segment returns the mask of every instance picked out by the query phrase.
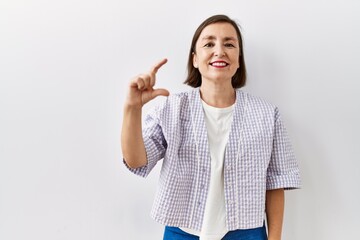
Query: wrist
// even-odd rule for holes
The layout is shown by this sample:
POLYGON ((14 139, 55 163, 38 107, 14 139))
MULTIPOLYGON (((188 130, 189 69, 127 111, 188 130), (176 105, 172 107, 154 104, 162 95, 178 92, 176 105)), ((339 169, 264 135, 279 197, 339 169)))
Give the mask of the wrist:
POLYGON ((281 240, 281 237, 268 237, 268 240, 281 240))
POLYGON ((269 234, 268 236, 268 240, 281 240, 281 236, 276 236, 269 234))
POLYGON ((142 106, 129 104, 125 104, 123 109, 124 109, 125 112, 130 112, 128 113, 135 112, 141 112, 142 110, 142 106))

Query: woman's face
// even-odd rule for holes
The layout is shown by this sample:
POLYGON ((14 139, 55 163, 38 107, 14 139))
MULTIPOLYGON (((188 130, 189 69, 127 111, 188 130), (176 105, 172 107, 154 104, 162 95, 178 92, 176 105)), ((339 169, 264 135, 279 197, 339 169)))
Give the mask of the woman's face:
POLYGON ((225 83, 229 81, 231 85, 231 79, 234 75, 239 67, 239 55, 240 53, 239 44, 236 31, 232 25, 228 23, 215 23, 209 25, 203 29, 196 43, 196 53, 193 53, 193 64, 195 68, 198 68, 202 76, 202 82, 209 81, 220 83, 225 83))

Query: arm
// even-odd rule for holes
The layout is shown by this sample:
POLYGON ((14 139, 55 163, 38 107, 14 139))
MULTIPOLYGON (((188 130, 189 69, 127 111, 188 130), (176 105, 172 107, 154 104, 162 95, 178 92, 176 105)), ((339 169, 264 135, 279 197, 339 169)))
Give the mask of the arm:
POLYGON ((136 168, 147 165, 147 161, 145 148, 142 136, 142 129, 141 118, 142 112, 141 108, 134 108, 130 106, 124 106, 124 114, 121 135, 121 146, 124 159, 130 168, 136 168))
POLYGON ((140 75, 131 80, 129 87, 128 94, 124 107, 124 112, 121 136, 121 146, 124 160, 125 160, 129 167, 134 168, 145 166, 147 162, 146 152, 142 135, 142 118, 141 120, 142 112, 142 106, 156 97, 161 95, 166 96, 170 93, 164 89, 152 89, 156 81, 156 74, 159 68, 168 61, 164 59, 153 67, 149 73, 140 75))
POLYGON ((300 188, 300 178, 299 169, 291 144, 290 140, 283 122, 280 115, 278 108, 275 109, 275 114, 273 146, 271 157, 267 171, 266 213, 267 215, 268 230, 269 240, 280 240, 281 236, 284 210, 284 190, 300 188))
POLYGON ((266 193, 266 211, 268 230, 268 240, 281 240, 282 226, 283 222, 284 204, 284 189, 275 189, 273 190, 267 190, 266 193))

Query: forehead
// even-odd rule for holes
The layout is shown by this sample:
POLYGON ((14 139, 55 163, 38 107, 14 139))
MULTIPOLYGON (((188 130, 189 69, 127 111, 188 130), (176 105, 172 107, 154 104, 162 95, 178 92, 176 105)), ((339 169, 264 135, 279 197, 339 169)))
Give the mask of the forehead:
POLYGON ((237 34, 235 28, 229 23, 225 23, 222 22, 218 23, 214 23, 207 26, 203 29, 200 35, 198 40, 202 40, 205 38, 211 37, 212 38, 221 38, 219 39, 228 38, 235 38, 233 39, 237 40, 237 34))

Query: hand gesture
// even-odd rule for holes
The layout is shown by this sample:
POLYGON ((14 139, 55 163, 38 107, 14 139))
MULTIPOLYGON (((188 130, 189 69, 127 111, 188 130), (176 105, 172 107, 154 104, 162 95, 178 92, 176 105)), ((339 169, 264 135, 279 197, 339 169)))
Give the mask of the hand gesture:
POLYGON ((156 82, 156 74, 159 69, 167 62, 167 59, 163 59, 152 67, 148 73, 138 75, 131 80, 129 86, 129 90, 126 102, 128 106, 140 108, 145 104, 151 100, 158 96, 168 96, 169 94, 168 90, 164 89, 155 89, 153 88, 156 82))

